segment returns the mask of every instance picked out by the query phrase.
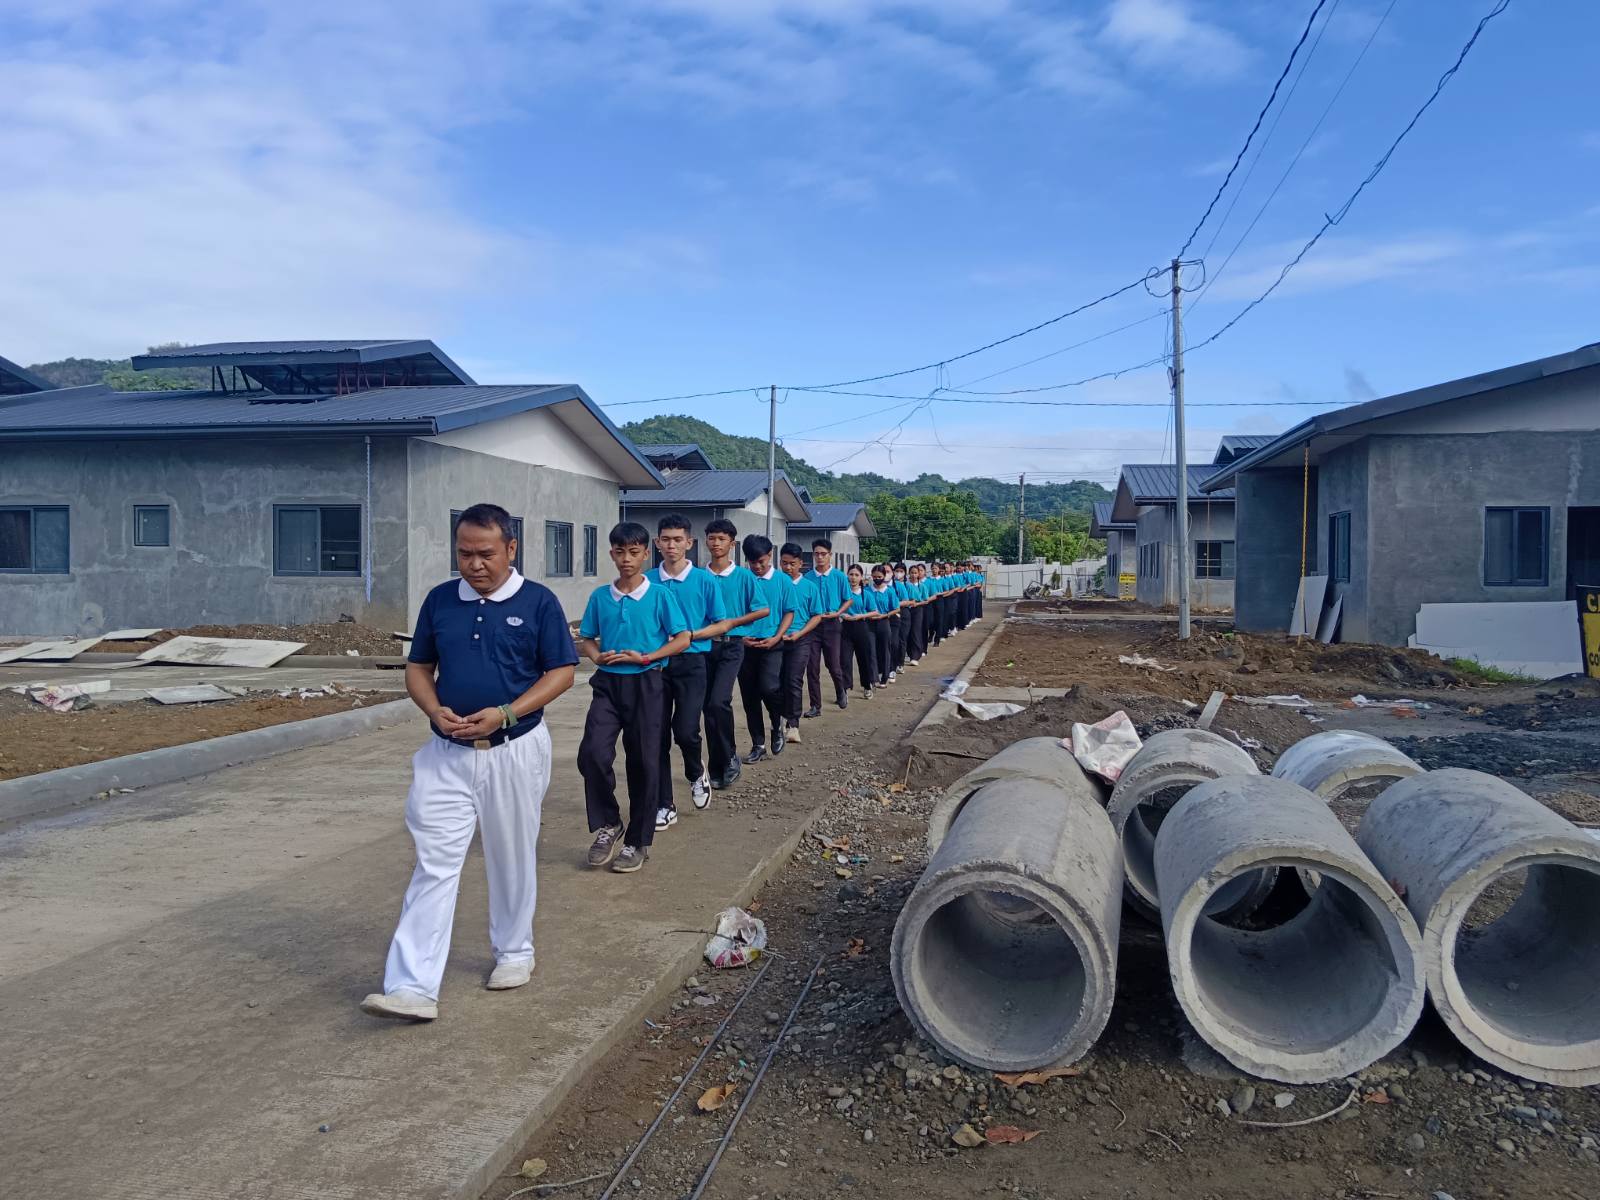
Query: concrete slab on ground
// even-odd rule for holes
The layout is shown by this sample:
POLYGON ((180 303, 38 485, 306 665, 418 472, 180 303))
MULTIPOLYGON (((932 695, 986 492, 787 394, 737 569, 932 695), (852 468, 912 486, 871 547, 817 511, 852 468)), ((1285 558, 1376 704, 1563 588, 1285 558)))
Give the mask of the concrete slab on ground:
POLYGON ((94 697, 97 704, 121 703, 144 698, 147 689, 208 684, 262 691, 281 691, 287 689, 317 688, 335 682, 360 690, 404 692, 404 670, 379 670, 357 667, 305 667, 243 668, 154 665, 119 671, 107 671, 104 664, 74 663, 11 663, 0 665, 0 688, 39 684, 75 683, 102 678, 112 682, 112 691, 94 697))
MULTIPOLYGON (((579 865, 589 840, 574 756, 589 696, 580 686, 548 712, 557 752, 540 846, 537 974, 529 988, 498 994, 481 988, 490 964, 483 868, 476 848, 465 871, 438 1023, 411 1027, 366 1018, 355 1005, 380 983, 383 958, 413 854, 400 820, 412 752, 427 734, 417 722, 124 797, 0 833, 0 1107, 6 1114, 0 1170, 8 1194, 31 1197, 97 1195, 109 1185, 132 1200, 475 1197, 586 1069, 690 971, 706 939, 698 932, 722 906, 747 901, 796 844, 815 802, 802 794, 759 808, 693 810, 680 793, 681 820, 637 876, 592 872, 579 865)), ((983 628, 945 645, 902 686, 931 703, 939 675, 955 669, 988 630, 983 628)), ((856 707, 806 724, 805 754, 862 741, 856 707)))

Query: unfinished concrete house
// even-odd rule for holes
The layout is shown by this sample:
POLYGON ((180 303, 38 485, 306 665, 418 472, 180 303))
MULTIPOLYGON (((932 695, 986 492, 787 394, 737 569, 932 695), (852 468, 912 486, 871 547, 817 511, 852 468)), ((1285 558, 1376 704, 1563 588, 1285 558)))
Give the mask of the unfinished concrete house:
MULTIPOLYGON (((1094 502, 1089 534, 1091 538, 1104 540, 1107 548, 1103 591, 1106 595, 1114 597, 1121 595, 1121 574, 1133 575, 1136 558, 1136 523, 1132 521, 1116 521, 1112 519, 1113 500, 1094 502)), ((1133 598, 1133 585, 1129 586, 1127 598, 1133 598)))
POLYGON ((1288 629, 1304 564, 1305 574, 1327 576, 1328 603, 1341 606, 1342 640, 1404 645, 1416 632, 1421 607, 1567 601, 1579 585, 1600 583, 1600 343, 1570 352, 1382 398, 1316 416, 1206 476, 1201 495, 1232 498, 1237 517, 1236 624, 1250 632, 1288 629))
POLYGON ((426 591, 453 573, 453 516, 475 501, 499 502, 520 522, 520 565, 527 576, 546 583, 574 614, 600 576, 605 531, 615 522, 619 488, 660 488, 660 475, 577 385, 478 386, 429 341, 321 341, 216 344, 136 357, 134 367, 210 366, 214 388, 205 391, 116 392, 102 385, 32 392, 0 399, 0 630, 9 633, 94 633, 119 625, 335 622, 343 614, 376 624, 406 629, 426 591))
MULTIPOLYGON (((723 517, 734 522, 741 540, 748 533, 766 534, 768 506, 772 504, 772 541, 779 546, 785 540, 790 523, 803 522, 810 514, 802 495, 783 470, 776 473, 774 497, 767 497, 767 473, 763 470, 718 470, 684 466, 663 471, 660 487, 624 489, 620 497, 622 518, 644 524, 653 534, 658 520, 669 512, 688 518, 694 543, 689 557, 698 565, 708 561, 704 540, 705 524, 723 517)), ((640 452, 664 462, 663 449, 676 453, 675 462, 695 461, 683 452, 691 450, 705 462, 696 445, 665 447, 640 447, 640 452)), ((742 562, 742 548, 736 544, 734 560, 742 562)))
POLYGON ((834 565, 846 568, 861 561, 861 543, 863 538, 874 536, 877 531, 862 502, 820 502, 812 501, 807 504, 810 515, 805 521, 789 524, 788 539, 800 544, 810 558, 812 540, 823 537, 833 543, 834 565))
MULTIPOLYGON (((1178 603, 1176 538, 1177 526, 1177 468, 1172 464, 1123 464, 1110 516, 1114 523, 1133 526, 1131 559, 1124 533, 1121 572, 1136 572, 1135 598, 1142 603, 1165 606, 1178 603)), ((1226 610, 1234 604, 1235 547, 1233 495, 1230 489, 1202 495, 1200 485, 1219 469, 1215 464, 1190 464, 1187 469, 1191 585, 1190 602, 1195 609, 1226 610)))

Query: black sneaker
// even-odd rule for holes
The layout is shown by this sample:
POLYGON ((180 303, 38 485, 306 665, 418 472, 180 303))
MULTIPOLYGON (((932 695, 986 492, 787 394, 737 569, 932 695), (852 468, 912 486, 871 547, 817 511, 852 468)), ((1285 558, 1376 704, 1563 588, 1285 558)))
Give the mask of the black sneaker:
POLYGON ((625 845, 616 859, 611 865, 610 870, 615 873, 633 873, 639 871, 647 861, 648 851, 644 849, 625 845))
POLYGON ((766 752, 765 747, 759 744, 755 744, 749 753, 744 756, 742 760, 744 764, 753 764, 763 760, 766 756, 766 752))
POLYGON ((741 775, 741 768, 738 760, 734 759, 728 766, 727 770, 722 776, 717 786, 724 790, 732 787, 739 779, 741 775))
POLYGON ((786 734, 781 726, 778 728, 774 729, 771 735, 770 740, 771 753, 775 756, 780 755, 784 750, 786 743, 786 734))
POLYGON ((621 845, 620 839, 623 833, 623 827, 619 825, 602 828, 598 833, 588 852, 588 863, 590 867, 600 868, 612 863, 617 858, 621 845))
POLYGON ((837 707, 842 710, 848 709, 848 695, 841 694, 836 701, 837 707))
POLYGON ((803 717, 809 719, 818 718, 821 716, 822 710, 820 705, 814 705, 803 712, 803 717))

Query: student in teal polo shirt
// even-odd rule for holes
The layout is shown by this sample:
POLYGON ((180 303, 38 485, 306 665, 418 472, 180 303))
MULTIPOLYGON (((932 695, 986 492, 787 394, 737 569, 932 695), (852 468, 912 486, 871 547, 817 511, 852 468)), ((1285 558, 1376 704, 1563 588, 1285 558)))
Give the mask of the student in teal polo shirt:
POLYGON ((831 540, 817 537, 812 544, 812 555, 815 566, 805 575, 817 584, 823 602, 823 617, 818 629, 819 653, 812 656, 807 672, 808 688, 811 705, 804 715, 811 717, 821 716, 821 668, 825 663, 835 689, 835 702, 841 710, 848 707, 848 685, 841 654, 842 616, 850 606, 849 587, 846 572, 832 565, 833 551, 831 540))
POLYGON ((847 573, 850 583, 853 602, 843 618, 843 632, 846 652, 843 657, 847 688, 851 685, 851 670, 852 658, 857 666, 864 698, 871 698, 873 683, 877 676, 876 652, 873 630, 879 619, 872 604, 870 585, 864 584, 864 571, 860 564, 851 564, 847 573))
POLYGON ((665 587, 654 585, 644 573, 650 542, 649 532, 637 523, 623 522, 609 531, 610 555, 619 575, 614 583, 597 588, 591 595, 580 623, 579 650, 599 667, 591 679, 592 697, 578 754, 578 766, 584 781, 589 829, 597 835, 588 853, 588 865, 630 874, 644 866, 655 829, 661 740, 663 736, 666 687, 660 663, 688 649, 691 629, 680 607, 665 587), (625 830, 615 791, 614 760, 618 734, 623 740, 630 809, 625 830))
POLYGON ((694 565, 687 557, 693 544, 689 519, 674 512, 659 518, 656 546, 662 561, 650 575, 651 582, 664 588, 680 606, 691 629, 691 643, 684 653, 667 660, 663 670, 666 687, 656 825, 657 832, 673 827, 678 819, 672 789, 671 746, 675 741, 683 755, 685 775, 691 786, 691 799, 696 809, 704 809, 710 801, 710 777, 703 763, 700 724, 707 694, 709 653, 713 639, 726 633, 728 615, 720 588, 711 573, 694 565))
POLYGON ((888 584, 888 571, 884 564, 877 564, 872 569, 871 601, 883 618, 874 625, 874 634, 879 686, 886 686, 896 681, 897 677, 893 661, 893 638, 891 622, 898 612, 900 602, 888 584))
POLYGON ((787 730, 774 746, 773 753, 779 753, 785 741, 801 742, 800 724, 804 700, 803 691, 810 663, 819 651, 817 628, 822 619, 823 603, 821 592, 814 581, 803 574, 806 566, 803 549, 796 543, 785 543, 780 552, 781 569, 794 585, 795 616, 790 631, 785 635, 783 677, 787 730))
POLYGON ((731 786, 738 779, 741 769, 737 752, 732 703, 734 687, 744 660, 746 636, 752 624, 770 613, 752 573, 732 560, 738 534, 735 525, 727 518, 718 518, 705 525, 705 540, 710 556, 707 569, 722 593, 728 628, 725 635, 713 638, 708 657, 708 683, 704 714, 708 761, 712 789, 721 790, 731 786))
POLYGON ((783 638, 795 618, 793 585, 773 564, 773 544, 762 535, 750 534, 742 541, 746 565, 755 577, 760 601, 768 610, 767 615, 746 626, 744 661, 740 669, 739 686, 748 729, 753 743, 751 751, 741 760, 748 765, 761 761, 767 754, 763 710, 772 726, 774 741, 781 741, 783 718, 782 686, 783 638))

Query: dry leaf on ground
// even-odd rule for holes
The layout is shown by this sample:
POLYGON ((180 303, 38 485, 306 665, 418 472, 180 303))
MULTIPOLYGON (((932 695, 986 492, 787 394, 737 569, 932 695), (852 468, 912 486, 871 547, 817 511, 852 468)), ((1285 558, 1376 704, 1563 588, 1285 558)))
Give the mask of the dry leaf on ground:
POLYGON ((889 860, 893 864, 897 864, 903 862, 905 856, 902 854, 892 854, 889 860))
POLYGON ((848 940, 845 951, 845 957, 857 957, 865 953, 867 948, 864 939, 857 937, 853 937, 848 940))
POLYGON ((727 1083, 706 1090, 697 1101, 697 1108, 703 1112, 713 1112, 719 1110, 727 1101, 735 1091, 737 1084, 727 1083))
POLYGON ((969 1124, 963 1124, 950 1135, 955 1144, 964 1148, 976 1148, 985 1144, 985 1137, 980 1134, 969 1124))
POLYGON ((996 1073, 995 1078, 1001 1082, 1013 1087, 1042 1084, 1059 1077, 1073 1077, 1081 1074, 1080 1068, 1068 1066, 1039 1069, 1017 1073, 996 1073))
POLYGON ((1373 1092, 1367 1094, 1362 1097, 1363 1101, 1367 1103, 1378 1104, 1388 1104, 1392 1103, 1391 1098, 1384 1092, 1373 1092))
POLYGON ((1004 1145, 1025 1143, 1039 1136, 1042 1131, 1036 1130, 1026 1130, 1013 1126, 995 1126, 986 1131, 985 1138, 990 1145, 1004 1145))
POLYGON ((889 785, 889 791, 895 794, 904 793, 907 789, 906 784, 897 781, 889 785))
POLYGON ((547 1171, 548 1165, 543 1158, 529 1158, 522 1163, 519 1173, 520 1178, 532 1180, 539 1178, 547 1171))
POLYGON ((811 834, 821 845, 825 851, 835 851, 848 850, 850 846, 850 840, 847 835, 836 839, 820 833, 811 834))

